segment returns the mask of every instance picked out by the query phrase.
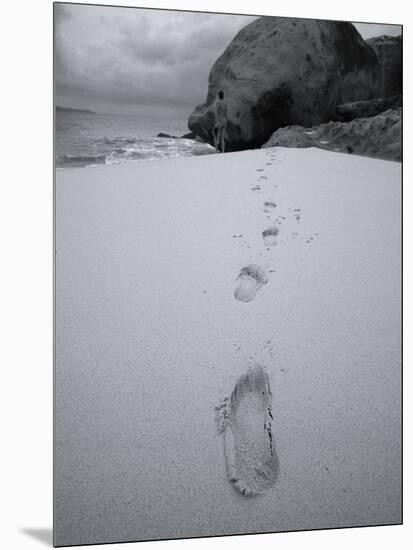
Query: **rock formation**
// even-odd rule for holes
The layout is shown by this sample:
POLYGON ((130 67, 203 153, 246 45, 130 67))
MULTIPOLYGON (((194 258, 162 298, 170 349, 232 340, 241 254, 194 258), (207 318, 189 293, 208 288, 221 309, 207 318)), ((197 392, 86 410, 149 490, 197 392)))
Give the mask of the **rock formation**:
POLYGON ((159 132, 156 137, 159 138, 169 138, 176 139, 178 136, 171 135, 167 133, 161 132, 159 132))
POLYGON ((380 77, 376 93, 376 97, 380 97, 387 98, 393 96, 402 94, 402 36, 395 37, 384 35, 367 40, 367 42, 375 51, 380 63, 380 77))
POLYGON ((384 111, 391 109, 397 109, 402 107, 402 95, 394 96, 390 98, 382 98, 356 102, 339 105, 336 110, 333 120, 345 122, 358 118, 362 118, 374 116, 384 111))
POLYGON ((285 146, 290 147, 316 147, 325 149, 330 151, 351 153, 384 159, 398 161, 402 159, 401 142, 401 109, 394 109, 383 112, 373 117, 355 119, 349 122, 331 122, 311 128, 305 128, 301 126, 290 126, 278 129, 263 147, 285 146))
POLYGON ((208 94, 205 103, 196 107, 188 122, 189 129, 213 145, 212 131, 214 123, 213 103, 219 90, 223 90, 228 106, 228 133, 227 150, 235 150, 260 147, 278 127, 294 124, 312 126, 330 120, 339 104, 375 97, 379 75, 379 64, 375 52, 363 39, 351 23, 266 17, 261 17, 242 29, 215 63, 210 72, 208 94))

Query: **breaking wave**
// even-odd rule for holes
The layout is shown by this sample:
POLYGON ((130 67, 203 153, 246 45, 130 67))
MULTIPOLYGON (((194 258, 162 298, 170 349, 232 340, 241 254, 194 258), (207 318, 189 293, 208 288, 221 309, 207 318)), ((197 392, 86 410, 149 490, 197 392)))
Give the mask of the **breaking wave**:
POLYGON ((216 151, 208 144, 189 139, 177 138, 152 138, 104 137, 96 140, 88 146, 93 149, 93 153, 83 154, 79 155, 71 154, 57 155, 56 160, 56 164, 58 168, 72 167, 80 167, 93 165, 117 164, 147 160, 156 160, 168 158, 195 156, 210 154, 216 151))

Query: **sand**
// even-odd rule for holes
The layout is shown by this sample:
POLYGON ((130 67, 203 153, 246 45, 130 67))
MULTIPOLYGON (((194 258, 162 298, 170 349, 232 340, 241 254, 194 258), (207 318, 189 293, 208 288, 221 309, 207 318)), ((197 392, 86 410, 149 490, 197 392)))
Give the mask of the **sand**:
POLYGON ((56 184, 56 368, 55 541, 58 545, 351 526, 400 522, 401 483, 400 412, 400 204, 401 164, 312 149, 268 149, 238 153, 57 171, 56 184), (272 425, 280 467, 275 484, 258 497, 244 497, 228 480, 222 435, 217 428, 215 409, 244 373, 256 364, 264 368, 272 387, 272 425), (262 266, 269 279, 247 303, 233 297, 241 270, 250 265, 262 266), (264 246, 263 231, 275 226, 279 229, 276 246, 264 246), (264 202, 277 204, 270 213, 264 202))

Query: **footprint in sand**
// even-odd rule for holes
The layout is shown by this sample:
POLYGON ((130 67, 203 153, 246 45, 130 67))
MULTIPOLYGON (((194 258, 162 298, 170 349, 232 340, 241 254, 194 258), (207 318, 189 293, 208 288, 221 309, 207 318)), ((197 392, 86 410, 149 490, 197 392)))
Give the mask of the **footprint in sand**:
POLYGON ((269 200, 264 202, 264 206, 263 211, 267 213, 271 213, 276 207, 278 205, 272 201, 269 200))
POLYGON ((261 168, 256 170, 258 172, 262 172, 265 170, 261 168))
POLYGON ((260 192, 261 190, 261 186, 257 184, 257 185, 251 188, 252 191, 256 192, 260 192))
POLYGON ((254 299, 257 292, 262 286, 268 282, 268 277, 266 271, 260 266, 255 264, 251 264, 246 267, 242 268, 237 279, 238 285, 234 292, 235 299, 242 302, 248 302, 254 299))
POLYGON ((262 232, 262 236, 264 241, 264 245, 268 247, 271 247, 277 245, 277 238, 279 231, 280 230, 276 227, 274 226, 267 229, 262 232))
POLYGON ((262 367, 258 366, 250 369, 238 380, 230 397, 225 399, 216 409, 218 414, 219 433, 224 433, 224 449, 228 478, 237 490, 244 496, 252 496, 261 494, 272 487, 278 478, 278 459, 275 447, 275 443, 271 428, 272 420, 272 397, 268 375, 262 367))

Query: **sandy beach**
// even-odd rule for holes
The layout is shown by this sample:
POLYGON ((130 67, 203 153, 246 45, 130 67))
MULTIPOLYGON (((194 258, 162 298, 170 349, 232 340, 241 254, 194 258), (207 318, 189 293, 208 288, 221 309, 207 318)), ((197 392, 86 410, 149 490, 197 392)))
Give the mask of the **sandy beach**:
POLYGON ((401 230, 401 167, 398 163, 312 149, 273 148, 224 154, 58 170, 56 178, 56 381, 55 520, 59 545, 400 523, 401 519, 401 450, 400 446, 401 230), (218 432, 215 407, 231 393, 239 377, 256 364, 266 369, 272 392, 273 434, 279 461, 278 480, 263 496, 245 498, 228 482, 222 434, 218 432), (247 303, 234 298, 240 271, 251 264, 263 267, 269 279, 247 303), (279 229, 272 242, 263 239, 263 232, 274 226, 279 229))

